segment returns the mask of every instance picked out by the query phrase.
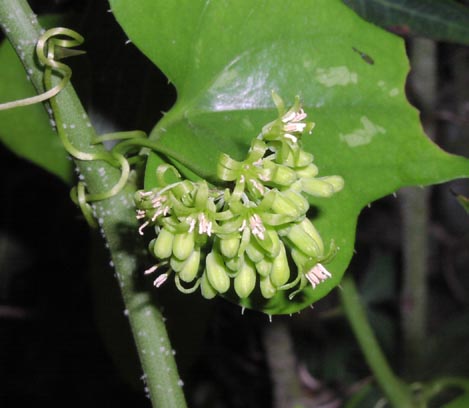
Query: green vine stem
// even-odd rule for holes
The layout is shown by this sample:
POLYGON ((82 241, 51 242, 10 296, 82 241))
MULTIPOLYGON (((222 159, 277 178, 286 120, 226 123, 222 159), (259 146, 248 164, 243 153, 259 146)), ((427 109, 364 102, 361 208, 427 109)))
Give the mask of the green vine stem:
MULTIPOLYGON (((162 315, 153 303, 148 292, 137 290, 135 277, 140 272, 137 260, 138 249, 144 247, 138 240, 138 224, 135 216, 133 202, 134 186, 127 185, 119 194, 95 204, 95 211, 101 230, 107 241, 116 272, 145 377, 148 390, 153 406, 161 408, 182 408, 186 406, 185 400, 171 347, 162 315), (123 233, 130 231, 122 242, 123 233)), ((34 50, 42 29, 26 0, 1 0, 0 5, 0 26, 21 59, 30 78, 39 93, 43 93, 43 70, 35 61, 34 50)), ((93 144, 96 134, 72 86, 68 84, 55 98, 60 111, 53 114, 61 120, 59 126, 67 130, 70 142, 82 152, 95 153, 104 153, 104 147, 93 144)), ((98 194, 108 190, 120 180, 120 170, 103 161, 84 161, 76 160, 75 164, 88 189, 91 194, 98 194)), ((54 85, 60 81, 60 77, 53 76, 54 85)))
POLYGON ((381 349, 367 319, 365 310, 353 279, 347 273, 342 282, 341 299, 344 311, 366 360, 377 382, 386 396, 388 401, 396 408, 415 408, 410 388, 404 383, 394 374, 381 349))
MULTIPOLYGON (((403 284, 400 303, 403 344, 403 365, 406 378, 417 379, 422 370, 424 359, 427 330, 429 295, 428 280, 429 264, 429 238, 430 200, 431 188, 415 188, 409 187, 401 190, 399 195, 402 220, 403 284)), ((433 114, 436 108, 437 88, 436 43, 430 39, 416 38, 411 41, 411 62, 412 68, 410 80, 410 85, 413 89, 422 117, 422 122, 426 133, 432 140, 436 132, 433 114)))

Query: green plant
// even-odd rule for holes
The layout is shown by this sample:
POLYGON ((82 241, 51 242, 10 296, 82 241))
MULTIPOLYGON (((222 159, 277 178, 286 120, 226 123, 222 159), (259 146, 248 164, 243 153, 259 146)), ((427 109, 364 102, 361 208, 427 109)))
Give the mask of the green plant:
MULTIPOLYGON (((174 84, 179 95, 176 104, 154 127, 147 140, 140 132, 108 151, 100 142, 129 137, 128 133, 98 137, 68 81, 69 73, 62 65, 45 68, 68 45, 63 39, 41 44, 50 54, 37 65, 34 60, 34 51, 40 30, 25 2, 6 1, 0 7, 0 22, 9 41, 18 52, 36 89, 50 100, 56 126, 64 146, 74 159, 87 187, 80 183, 72 195, 91 224, 96 219, 108 242, 154 406, 185 406, 174 361, 170 353, 152 353, 157 343, 167 351, 171 349, 161 314, 147 292, 136 287, 135 276, 144 272, 137 266, 143 244, 136 232, 144 226, 157 227, 157 237, 149 245, 158 260, 176 272, 176 285, 185 293, 200 286, 203 296, 210 299, 219 293, 242 306, 273 315, 294 313, 321 299, 340 283, 353 255, 357 219, 364 206, 405 186, 424 186, 469 176, 469 160, 440 151, 421 131, 417 111, 405 100, 404 83, 408 69, 402 40, 361 20, 338 1, 295 2, 293 6, 275 1, 270 6, 244 1, 225 9, 225 4, 189 0, 180 4, 154 1, 110 1, 113 13, 131 40, 174 84), (136 248, 129 252, 129 241, 123 246, 124 230, 132 230, 136 248), (137 186, 130 174, 129 163, 137 164, 137 181, 144 175, 144 185, 137 186), (294 106, 288 111, 279 97, 270 98, 272 89, 294 106), (315 129, 303 121, 306 112, 316 124, 315 129), (135 219, 134 197, 143 226, 135 219), (290 267, 299 273, 290 284, 290 267), (334 243, 328 255, 323 243, 334 243), (196 283, 189 290, 179 282, 196 283), (143 170, 138 164, 148 156, 143 170), (287 257, 284 241, 292 252, 287 257), (326 271, 320 263, 329 260, 326 271), (172 206, 161 205, 162 197, 172 206), (340 17, 341 25, 330 23, 340 17), (229 292, 232 278, 234 291, 229 292), (303 134, 300 145, 295 142, 303 134)), ((385 396, 395 406, 423 406, 442 385, 456 385, 468 392, 465 379, 436 381, 417 393, 394 375, 379 349, 359 304, 354 284, 348 277, 343 284, 343 307, 385 396)), ((2 140, 12 149, 67 180, 69 170, 62 151, 57 149, 51 159, 36 153, 50 149, 38 133, 51 138, 47 116, 36 106, 30 122, 46 126, 19 139, 17 125, 20 110, 2 112, 2 140)), ((19 99, 18 86, 6 81, 2 85, 7 100, 19 99)), ((4 75, 18 75, 18 66, 3 65, 4 75)), ((13 59, 7 43, 3 42, 0 57, 13 59)), ((159 288, 169 275, 165 271, 154 283, 159 288)), ((72 32, 59 30, 48 33, 63 36, 72 32)))

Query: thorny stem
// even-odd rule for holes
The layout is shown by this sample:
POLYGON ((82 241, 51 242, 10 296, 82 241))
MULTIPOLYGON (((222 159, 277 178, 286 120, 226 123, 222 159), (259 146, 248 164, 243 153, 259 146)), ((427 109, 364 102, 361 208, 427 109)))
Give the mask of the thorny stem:
MULTIPOLYGON (((136 285, 136 279, 139 269, 137 254, 142 245, 137 239, 137 222, 135 218, 132 198, 134 191, 133 186, 127 186, 122 192, 109 199, 99 202, 95 207, 101 230, 107 241, 116 272, 145 377, 153 407, 164 408, 182 408, 186 406, 185 400, 171 347, 162 315, 152 302, 149 293, 138 289, 136 285)), ((41 33, 41 27, 26 0, 0 0, 0 25, 12 45, 17 52, 38 92, 43 92, 43 71, 34 61, 35 45, 41 33)), ((59 112, 54 112, 57 125, 67 129, 70 142, 78 149, 85 152, 103 152, 103 147, 92 145, 96 135, 79 100, 70 83, 56 97, 59 112)), ((102 161, 78 161, 74 161, 78 170, 83 176, 90 193, 94 194, 106 191, 118 181, 120 174, 119 170, 102 161)))
POLYGON ((353 280, 348 273, 341 283, 342 291, 340 292, 343 308, 349 322, 363 354, 380 387, 393 407, 398 408, 409 408, 414 407, 411 390, 394 374, 385 357, 371 328, 366 316, 366 312, 360 298, 353 280))

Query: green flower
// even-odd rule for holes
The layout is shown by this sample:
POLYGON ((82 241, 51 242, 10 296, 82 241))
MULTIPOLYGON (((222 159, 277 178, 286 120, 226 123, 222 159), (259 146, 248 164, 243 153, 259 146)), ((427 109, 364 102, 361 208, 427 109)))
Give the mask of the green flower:
POLYGON ((257 288, 265 299, 269 299, 280 291, 292 291, 288 296, 292 298, 309 284, 314 288, 331 277, 331 273, 323 266, 335 256, 336 249, 333 241, 327 254, 320 234, 306 215, 310 206, 306 196, 330 197, 341 190, 345 184, 341 176, 318 176, 320 170, 313 162, 314 156, 302 148, 301 137, 313 129, 314 123, 306 121, 307 116, 298 97, 288 111, 278 94, 273 93, 273 98, 278 110, 278 118, 263 127, 258 137, 253 140, 245 160, 238 162, 225 153, 220 156, 217 166, 217 176, 223 186, 210 185, 205 181, 183 180, 175 168, 167 164, 157 167, 158 187, 148 191, 140 191, 136 194, 137 218, 143 222, 138 232, 142 235, 145 228, 152 226, 156 235, 148 247, 159 262, 144 272, 150 274, 165 268, 155 279, 154 285, 159 288, 174 271, 174 283, 182 293, 191 293, 200 287, 202 297, 209 299, 229 291, 233 280, 234 291, 240 299, 248 298, 257 288), (295 264, 298 272, 291 282, 290 264, 295 264), (166 180, 169 171, 177 178, 171 183, 166 180), (192 284, 189 289, 182 284, 192 284))

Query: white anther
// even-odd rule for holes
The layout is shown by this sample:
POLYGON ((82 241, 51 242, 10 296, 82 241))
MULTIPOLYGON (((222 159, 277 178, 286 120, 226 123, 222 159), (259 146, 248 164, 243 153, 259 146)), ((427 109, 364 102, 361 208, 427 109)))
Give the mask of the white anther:
POLYGON ((250 228, 253 234, 253 235, 258 236, 262 241, 265 237, 265 228, 259 215, 258 214, 254 214, 249 220, 250 224, 250 228))
POLYGON ((164 273, 164 274, 159 275, 155 280, 153 284, 154 284, 154 286, 158 288, 162 285, 164 284, 168 277, 169 276, 168 273, 164 273))
POLYGON ((287 132, 303 132, 306 126, 306 124, 304 123, 289 123, 284 126, 284 131, 287 132))
POLYGON ((286 139, 288 139, 292 141, 293 143, 297 143, 298 139, 298 138, 291 134, 287 133, 284 134, 284 135, 286 139))
POLYGON ((332 276, 330 272, 321 264, 317 263, 311 270, 307 272, 305 276, 311 284, 313 288, 313 289, 319 284, 332 276))
POLYGON ((153 266, 144 271, 144 274, 147 275, 152 273, 156 271, 159 266, 158 264, 157 264, 153 266))

